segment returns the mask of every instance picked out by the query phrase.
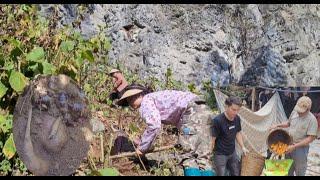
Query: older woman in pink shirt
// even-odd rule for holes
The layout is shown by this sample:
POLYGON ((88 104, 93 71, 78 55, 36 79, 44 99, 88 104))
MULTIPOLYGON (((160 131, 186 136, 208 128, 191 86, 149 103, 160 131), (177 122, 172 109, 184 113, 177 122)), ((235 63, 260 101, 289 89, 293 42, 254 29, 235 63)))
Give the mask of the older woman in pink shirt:
POLYGON ((201 98, 191 92, 187 92, 172 90, 167 90, 150 93, 147 89, 139 87, 128 88, 120 99, 118 103, 121 104, 126 100, 133 109, 138 109, 143 120, 148 124, 143 134, 137 149, 137 153, 141 155, 148 151, 155 140, 161 129, 161 124, 170 124, 175 126, 182 131, 179 137, 178 143, 182 148, 184 152, 182 156, 186 159, 183 163, 184 168, 195 168, 199 170, 200 176, 202 171, 203 172, 207 173, 212 171, 210 160, 211 147, 210 132, 212 114, 210 109, 201 98))

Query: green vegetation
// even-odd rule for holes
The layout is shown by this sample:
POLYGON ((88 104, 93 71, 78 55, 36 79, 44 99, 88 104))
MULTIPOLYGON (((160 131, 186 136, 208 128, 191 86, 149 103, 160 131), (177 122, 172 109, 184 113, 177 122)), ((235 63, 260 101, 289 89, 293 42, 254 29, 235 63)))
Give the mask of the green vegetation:
MULTIPOLYGON (((89 97, 97 97, 96 94, 89 90, 99 88, 99 85, 104 84, 107 78, 105 74, 106 65, 103 70, 98 70, 107 60, 107 55, 110 45, 109 39, 101 33, 96 36, 89 39, 84 39, 79 32, 75 31, 73 27, 66 27, 59 29, 54 26, 57 19, 56 13, 49 19, 41 17, 37 14, 37 7, 33 5, 0 5, 0 67, 0 105, 1 109, 0 114, 0 145, 1 149, 0 158, 0 175, 10 175, 15 168, 21 171, 26 171, 26 169, 19 159, 16 153, 13 141, 12 130, 12 115, 15 104, 19 95, 32 79, 39 74, 66 74, 75 80, 82 88, 83 84, 91 84, 87 93, 89 97), (99 77, 99 82, 94 79, 99 77)), ((99 98, 105 94, 99 94, 99 98)), ((86 9, 82 8, 83 12, 86 9)))

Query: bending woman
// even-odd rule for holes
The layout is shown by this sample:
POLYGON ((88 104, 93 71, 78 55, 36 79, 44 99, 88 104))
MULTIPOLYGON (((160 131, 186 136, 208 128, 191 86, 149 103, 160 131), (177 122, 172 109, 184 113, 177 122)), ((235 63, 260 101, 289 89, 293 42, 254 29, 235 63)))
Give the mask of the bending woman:
POLYGON ((161 124, 170 124, 175 126, 180 130, 178 144, 184 150, 180 157, 183 160, 182 165, 186 168, 192 168, 207 173, 212 171, 212 167, 210 161, 211 145, 211 141, 210 137, 211 133, 210 129, 211 125, 212 112, 209 107, 205 105, 205 101, 198 96, 190 92, 186 92, 173 90, 166 90, 151 93, 148 89, 141 87, 134 86, 132 87, 127 87, 125 92, 119 100, 118 103, 120 105, 127 101, 130 106, 135 109, 139 108, 139 112, 142 119, 147 123, 147 127, 144 132, 140 141, 138 144, 137 153, 141 155, 147 152, 154 142, 161 129, 161 124))

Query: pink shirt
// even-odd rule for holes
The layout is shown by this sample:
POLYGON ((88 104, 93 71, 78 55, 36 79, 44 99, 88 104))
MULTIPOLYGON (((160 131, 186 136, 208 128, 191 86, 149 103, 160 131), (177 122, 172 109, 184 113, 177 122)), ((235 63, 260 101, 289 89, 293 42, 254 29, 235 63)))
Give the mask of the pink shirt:
POLYGON ((173 90, 163 90, 165 91, 160 91, 148 94, 143 97, 140 108, 140 114, 143 120, 145 120, 147 124, 147 127, 142 136, 141 141, 139 148, 140 151, 144 152, 148 150, 153 142, 160 131, 161 127, 161 123, 166 124, 171 124, 177 126, 179 129, 181 125, 181 116, 183 112, 186 108, 189 102, 197 96, 190 92, 185 92, 173 90))

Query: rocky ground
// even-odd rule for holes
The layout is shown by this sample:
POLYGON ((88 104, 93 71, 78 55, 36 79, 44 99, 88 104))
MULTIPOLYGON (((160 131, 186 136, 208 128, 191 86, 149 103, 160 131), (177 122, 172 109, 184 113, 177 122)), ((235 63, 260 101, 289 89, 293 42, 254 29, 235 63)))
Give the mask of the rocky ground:
POLYGON ((320 174, 320 140, 318 139, 314 141, 310 146, 308 160, 308 166, 306 174, 308 176, 319 176, 320 174))

